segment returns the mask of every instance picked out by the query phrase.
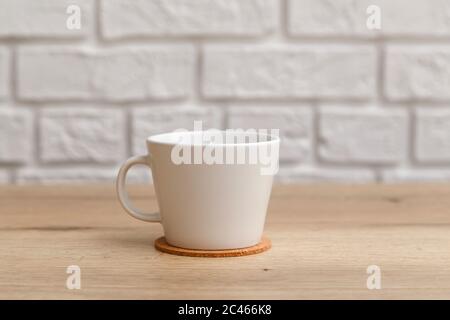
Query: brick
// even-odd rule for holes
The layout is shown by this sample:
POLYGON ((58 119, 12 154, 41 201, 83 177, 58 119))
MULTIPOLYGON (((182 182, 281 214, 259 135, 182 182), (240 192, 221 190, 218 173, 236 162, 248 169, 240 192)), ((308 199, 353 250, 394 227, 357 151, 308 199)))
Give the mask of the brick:
POLYGON ((352 169, 333 169, 327 168, 305 167, 281 167, 279 172, 275 180, 280 183, 308 183, 315 182, 319 183, 324 182, 349 183, 366 183, 375 182, 376 178, 374 172, 368 169, 360 169, 356 168, 352 169))
POLYGON ((416 133, 415 148, 417 160, 421 162, 450 162, 450 110, 446 109, 438 109, 428 110, 422 109, 424 110, 418 110, 416 120, 416 133))
POLYGON ((62 184, 66 183, 70 184, 81 183, 102 183, 115 181, 117 170, 114 168, 31 168, 19 169, 17 173, 17 184, 62 184))
POLYGON ((252 36, 265 34, 274 29, 278 17, 276 0, 196 0, 194 4, 185 0, 107 0, 102 2, 101 19, 102 33, 105 38, 110 39, 143 36, 209 36, 213 35, 220 36, 252 36))
POLYGON ((386 111, 374 109, 366 110, 359 110, 352 108, 337 108, 325 110, 325 107, 320 116, 319 133, 319 155, 322 160, 331 162, 366 163, 394 163, 403 160, 406 156, 407 134, 407 115, 401 110, 392 110, 386 111))
POLYGON ((403 183, 426 182, 446 182, 450 181, 450 170, 445 168, 441 169, 437 168, 433 169, 402 168, 396 169, 386 170, 382 172, 382 181, 386 183, 403 183))
POLYGON ((312 115, 309 109, 294 107, 239 107, 230 108, 228 115, 228 124, 227 128, 256 129, 266 129, 269 134, 271 129, 278 129, 281 141, 280 148, 280 161, 287 161, 304 162, 309 159, 311 151, 311 139, 312 115))
POLYGON ((104 108, 95 109, 79 108, 77 109, 48 109, 43 111, 41 115, 39 130, 40 136, 40 159, 44 162, 62 162, 66 161, 81 162, 91 161, 92 162, 107 163, 120 161, 124 158, 125 152, 124 139, 125 141, 124 122, 124 115, 120 110, 102 109, 104 108))
POLYGON ((202 128, 205 129, 211 128, 222 129, 220 113, 216 109, 209 107, 200 108, 198 107, 172 106, 170 107, 160 107, 138 108, 133 111, 132 129, 133 133, 133 153, 137 155, 147 153, 145 142, 148 136, 169 132, 179 129, 194 130, 194 121, 203 121, 202 128))
POLYGON ((32 137, 32 119, 31 115, 28 111, 21 109, 0 108, 0 163, 22 163, 27 162, 30 158, 33 147, 34 141, 32 137))
POLYGON ((370 36, 380 34, 386 36, 450 36, 450 3, 446 0, 369 0, 289 0, 288 5, 288 30, 291 35, 298 36, 370 36), (377 5, 381 12, 381 30, 369 30, 366 25, 369 15, 365 12, 370 5, 377 5))
POLYGON ((450 48, 442 47, 426 47, 394 46, 387 49, 386 57, 384 91, 387 98, 394 101, 417 100, 432 100, 441 101, 450 99, 450 48))
MULTIPOLYGON (((108 167, 97 168, 91 167, 76 167, 72 168, 68 167, 60 168, 29 168, 18 169, 17 180, 17 184, 46 184, 50 185, 55 184, 75 184, 98 183, 115 183, 119 168, 117 167, 112 168, 108 167)), ((131 168, 127 175, 127 184, 148 184, 152 183, 152 178, 150 170, 148 168, 135 166, 135 167, 131 168)))
POLYGON ((193 51, 190 46, 177 45, 164 47, 134 48, 95 51, 72 48, 56 48, 52 47, 26 48, 19 51, 18 72, 18 96, 24 100, 69 100, 103 99, 114 101, 119 101, 153 99, 173 99, 187 96, 192 86, 191 81, 191 74, 194 62, 193 51))
POLYGON ((212 46, 206 48, 204 53, 202 90, 205 97, 210 98, 314 98, 367 98, 375 94, 375 74, 376 56, 372 48, 360 46, 349 47, 280 46, 272 48, 265 46, 242 46, 238 47, 222 46, 212 46))
POLYGON ((7 51, 6 48, 4 48, 0 47, 0 101, 8 95, 8 88, 9 68, 9 56, 7 51))
POLYGON ((67 38, 80 37, 88 34, 91 23, 89 19, 94 1, 90 0, 42 0, 38 1, 32 0, 0 0, 0 38, 21 38, 25 39, 46 38, 67 38), (69 29, 66 25, 66 20, 72 15, 67 13, 67 9, 71 5, 78 5, 81 11, 81 29, 69 29))

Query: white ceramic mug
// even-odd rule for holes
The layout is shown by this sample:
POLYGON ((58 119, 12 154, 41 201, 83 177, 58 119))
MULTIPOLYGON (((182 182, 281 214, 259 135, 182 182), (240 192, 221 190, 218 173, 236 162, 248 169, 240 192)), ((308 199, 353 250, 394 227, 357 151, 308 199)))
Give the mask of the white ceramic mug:
MULTIPOLYGON (((256 162, 246 161, 237 163, 238 154, 255 152, 261 155, 269 150, 272 163, 278 169, 279 138, 275 136, 263 135, 255 133, 256 140, 248 139, 248 134, 244 133, 246 140, 218 143, 206 143, 198 138, 204 137, 204 131, 192 131, 188 132, 175 132, 151 136, 147 140, 148 155, 131 157, 121 166, 117 179, 117 195, 124 209, 132 216, 141 220, 162 223, 166 241, 173 246, 194 249, 217 250, 249 247, 258 243, 261 239, 275 171, 263 172, 268 168, 267 157, 263 162, 262 155, 256 162), (135 164, 144 164, 151 168, 160 213, 143 213, 132 206, 125 189, 126 173, 135 164), (224 163, 206 163, 206 160, 200 163, 195 158, 200 152, 213 151, 216 157, 222 152, 229 156, 224 163), (179 159, 174 161, 174 156, 177 147, 183 147, 185 152, 178 152, 184 156, 190 153, 190 159, 198 164, 179 163, 179 159), (236 162, 231 164, 232 155, 236 162)), ((228 136, 225 131, 221 131, 224 141, 228 136)))

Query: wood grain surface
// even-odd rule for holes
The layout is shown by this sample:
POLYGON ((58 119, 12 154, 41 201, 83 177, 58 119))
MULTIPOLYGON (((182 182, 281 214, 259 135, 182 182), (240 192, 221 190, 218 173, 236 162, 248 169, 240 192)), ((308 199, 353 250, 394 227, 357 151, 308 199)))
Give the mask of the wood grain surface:
MULTIPOLYGON (((272 250, 252 256, 213 259, 175 256, 157 251, 152 244, 154 240, 164 234, 160 224, 145 223, 131 218, 122 210, 115 197, 113 186, 0 187, 0 299, 203 299, 350 299, 409 299, 450 298, 450 185, 418 185, 388 185, 347 186, 331 185, 297 186, 277 186, 273 190, 265 232, 272 241, 272 250), (66 289, 66 267, 77 264, 81 269, 81 290, 66 289), (370 264, 381 267, 381 290, 368 290, 366 269, 370 264)), ((134 186, 129 188, 136 205, 153 210, 158 209, 152 187, 134 186)))

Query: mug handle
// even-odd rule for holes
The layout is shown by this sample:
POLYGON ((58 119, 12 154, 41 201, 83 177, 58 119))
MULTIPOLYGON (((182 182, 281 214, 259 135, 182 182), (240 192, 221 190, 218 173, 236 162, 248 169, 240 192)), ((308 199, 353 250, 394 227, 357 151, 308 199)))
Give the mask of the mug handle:
POLYGON ((145 156, 137 156, 130 158, 126 161, 122 165, 118 173, 116 184, 116 188, 118 199, 125 211, 133 217, 137 219, 149 222, 160 222, 161 218, 159 212, 151 213, 146 213, 142 212, 134 207, 131 203, 128 194, 126 190, 126 176, 129 169, 133 166, 137 164, 142 164, 148 166, 151 170, 151 158, 150 154, 145 156))

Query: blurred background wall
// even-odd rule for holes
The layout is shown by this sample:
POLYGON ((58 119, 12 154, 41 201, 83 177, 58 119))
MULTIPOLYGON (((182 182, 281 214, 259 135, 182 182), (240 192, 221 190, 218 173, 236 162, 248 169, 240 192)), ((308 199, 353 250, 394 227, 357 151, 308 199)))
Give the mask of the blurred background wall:
MULTIPOLYGON (((100 182, 114 180, 118 165, 129 156, 145 153, 144 138, 149 135, 181 128, 192 129, 194 120, 203 120, 205 126, 217 128, 279 128, 282 136, 280 182, 334 181, 341 182, 392 182, 450 180, 450 1, 446 0, 146 0, 0 0, 0 183, 18 183, 100 182), (372 4, 381 10, 381 30, 367 27, 375 17, 372 4), (81 24, 77 26, 77 7, 81 16, 81 24)), ((146 170, 133 170, 132 179, 144 183, 149 178, 146 170)))

